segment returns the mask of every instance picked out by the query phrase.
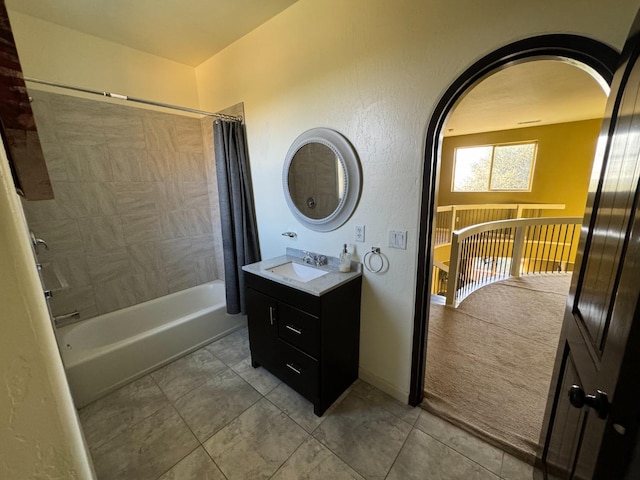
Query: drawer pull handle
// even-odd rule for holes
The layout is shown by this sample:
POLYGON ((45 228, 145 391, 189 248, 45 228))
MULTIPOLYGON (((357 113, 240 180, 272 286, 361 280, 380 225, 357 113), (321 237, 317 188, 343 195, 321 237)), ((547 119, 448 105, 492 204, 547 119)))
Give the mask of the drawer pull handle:
POLYGON ((303 334, 301 329, 298 329, 290 325, 285 325, 286 328, 291 331, 299 335, 303 334))
POLYGON ((299 368, 290 363, 287 363, 286 366, 297 374, 301 374, 302 372, 303 371, 299 368))
POLYGON ((275 313, 275 307, 271 306, 269 308, 269 314, 270 322, 271 326, 273 326, 276 318, 275 313))

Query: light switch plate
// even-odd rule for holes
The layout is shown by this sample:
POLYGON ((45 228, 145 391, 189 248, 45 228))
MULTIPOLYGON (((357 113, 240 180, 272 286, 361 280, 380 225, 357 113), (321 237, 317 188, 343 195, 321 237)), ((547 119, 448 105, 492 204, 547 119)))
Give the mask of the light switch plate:
POLYGON ((388 245, 390 248, 401 249, 406 249, 407 231, 393 230, 389 230, 389 237, 388 245))

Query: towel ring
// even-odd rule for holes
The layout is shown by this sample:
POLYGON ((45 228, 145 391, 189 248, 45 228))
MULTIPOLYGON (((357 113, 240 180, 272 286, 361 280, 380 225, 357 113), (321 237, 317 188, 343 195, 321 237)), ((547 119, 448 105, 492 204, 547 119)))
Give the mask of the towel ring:
POLYGON ((371 250, 364 255, 363 262, 364 265, 367 270, 373 273, 379 273, 383 270, 385 263, 379 247, 372 247, 371 250), (373 264, 371 263, 374 258, 378 258, 380 264, 378 268, 374 268, 373 264))

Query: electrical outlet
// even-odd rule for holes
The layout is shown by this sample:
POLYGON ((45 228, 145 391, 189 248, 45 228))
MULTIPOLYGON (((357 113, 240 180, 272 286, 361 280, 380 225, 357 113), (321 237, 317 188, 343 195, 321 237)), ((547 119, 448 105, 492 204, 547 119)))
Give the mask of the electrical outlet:
POLYGON ((355 228, 355 241, 358 242, 364 242, 365 240, 365 226, 363 225, 356 225, 355 228))
POLYGON ((391 248, 402 249, 406 249, 407 231, 389 230, 389 237, 388 246, 391 248))

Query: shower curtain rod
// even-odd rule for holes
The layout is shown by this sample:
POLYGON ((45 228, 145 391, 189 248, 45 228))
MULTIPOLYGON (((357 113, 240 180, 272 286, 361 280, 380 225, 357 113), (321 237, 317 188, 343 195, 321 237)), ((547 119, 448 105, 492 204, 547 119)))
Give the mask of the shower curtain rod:
POLYGON ((106 97, 138 103, 166 108, 176 110, 202 115, 215 117, 224 120, 242 122, 242 117, 237 117, 220 113, 216 113, 172 105, 128 96, 115 93, 106 92, 54 82, 27 77, 25 75, 24 80, 28 82, 46 85, 66 89, 92 94, 100 95, 106 97))

